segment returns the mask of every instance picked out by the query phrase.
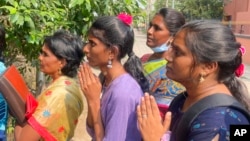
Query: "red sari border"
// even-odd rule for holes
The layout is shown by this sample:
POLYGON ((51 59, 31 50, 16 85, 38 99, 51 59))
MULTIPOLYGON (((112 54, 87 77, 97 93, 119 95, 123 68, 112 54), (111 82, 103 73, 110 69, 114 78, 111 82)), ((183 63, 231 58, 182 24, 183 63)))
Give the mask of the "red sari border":
POLYGON ((57 141, 45 128, 40 125, 40 122, 39 124, 33 116, 31 116, 28 120, 28 122, 32 128, 34 128, 42 137, 43 138, 47 141, 57 141))

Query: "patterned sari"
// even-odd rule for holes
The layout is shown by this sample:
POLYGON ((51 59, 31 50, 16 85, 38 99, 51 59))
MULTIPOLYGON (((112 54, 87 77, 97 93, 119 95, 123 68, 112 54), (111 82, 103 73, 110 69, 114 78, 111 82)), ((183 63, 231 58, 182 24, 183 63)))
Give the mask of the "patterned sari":
POLYGON ((145 54, 141 59, 141 60, 143 64, 144 74, 148 80, 150 84, 150 94, 153 95, 160 109, 160 110, 165 112, 167 107, 168 107, 174 97, 178 94, 184 91, 185 89, 182 85, 172 80, 167 78, 166 73, 166 67, 167 61, 164 59, 160 59, 148 61, 149 58, 151 54, 145 54))
POLYGON ((59 78, 50 85, 49 85, 47 89, 42 92, 37 99, 39 104, 36 109, 32 116, 28 119, 28 123, 42 136, 43 140, 50 141, 67 141, 72 138, 74 134, 74 130, 76 127, 78 119, 83 109, 82 93, 81 93, 78 85, 74 79, 64 76, 62 76, 59 78))

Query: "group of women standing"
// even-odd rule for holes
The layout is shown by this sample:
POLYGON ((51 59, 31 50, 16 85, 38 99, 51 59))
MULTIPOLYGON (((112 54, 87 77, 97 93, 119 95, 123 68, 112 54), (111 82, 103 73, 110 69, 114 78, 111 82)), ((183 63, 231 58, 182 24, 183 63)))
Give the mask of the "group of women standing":
MULTIPOLYGON (((116 16, 103 16, 94 21, 87 34, 87 43, 84 45, 79 37, 64 31, 57 31, 53 35, 45 37, 39 58, 40 64, 40 70, 52 78, 51 84, 36 98, 39 104, 25 126, 16 126, 15 135, 17 141, 27 140, 31 141, 46 140, 51 141, 55 140, 64 141, 71 139, 79 117, 83 108, 82 94, 86 97, 88 108, 86 123, 88 132, 95 141, 137 141, 178 140, 178 128, 180 119, 191 106, 206 97, 219 93, 236 99, 246 110, 250 109, 248 94, 243 83, 237 79, 235 73, 242 64, 242 56, 241 45, 236 41, 235 37, 229 28, 217 22, 203 21, 194 21, 185 24, 185 19, 180 12, 166 8, 161 8, 150 21, 147 33, 146 45, 152 49, 154 53, 144 55, 140 58, 133 52, 134 40, 134 32, 131 25, 132 19, 130 15, 123 13, 116 16), (170 106, 171 101, 178 95, 186 96, 174 106, 170 106), (98 77, 93 73, 91 67, 100 69, 101 73, 98 77), (127 61, 123 64, 121 60, 127 56, 127 61), (83 53, 87 59, 82 63, 83 53)), ((229 124, 249 124, 249 120, 245 114, 238 110, 226 105, 227 106, 208 108, 194 119, 188 132, 184 135, 186 140, 229 140, 229 124)))
POLYGON ((89 62, 81 65, 79 74, 80 84, 82 90, 87 99, 88 107, 87 127, 89 132, 95 140, 146 140, 152 141, 163 140, 219 140, 221 141, 230 139, 230 124, 249 124, 249 95, 245 85, 237 78, 241 75, 237 73, 242 67, 242 63, 243 47, 237 42, 235 37, 231 30, 227 27, 218 22, 210 21, 194 21, 185 24, 185 20, 183 16, 180 12, 173 10, 165 8, 159 10, 150 22, 147 32, 147 40, 146 44, 153 50, 153 54, 147 54, 141 57, 141 62, 133 52, 134 34, 126 18, 121 18, 129 15, 117 16, 108 16, 99 18, 93 24, 88 33, 88 42, 83 50, 89 62), (185 112, 192 109, 194 104, 211 96, 216 96, 219 95, 219 100, 222 104, 218 106, 210 107, 197 114, 185 133, 181 136, 179 131, 182 126, 180 120, 185 117, 185 112), (103 78, 101 82, 98 77, 94 75, 89 66, 100 68, 103 78), (226 103, 228 96, 231 102, 241 105, 238 109, 226 103), (128 60, 122 66, 121 59, 128 55, 128 60), (178 100, 173 103, 171 101, 176 99, 178 94, 178 100), (141 96, 141 101, 137 100, 141 96), (142 97, 144 91, 146 94, 142 97), (217 121, 215 125, 213 121, 217 121))

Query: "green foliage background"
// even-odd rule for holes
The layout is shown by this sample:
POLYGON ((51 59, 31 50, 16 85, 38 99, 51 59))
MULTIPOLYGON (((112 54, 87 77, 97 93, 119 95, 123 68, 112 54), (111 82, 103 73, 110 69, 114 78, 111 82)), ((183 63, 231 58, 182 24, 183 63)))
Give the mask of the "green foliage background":
POLYGON ((155 12, 161 8, 162 7, 168 6, 168 7, 176 9, 182 12, 185 16, 187 20, 188 21, 196 19, 214 19, 221 20, 223 16, 223 12, 224 0, 156 0, 155 5, 155 12))
POLYGON ((25 57, 26 61, 33 65, 37 65, 37 58, 43 39, 44 35, 52 34, 56 30, 62 28, 82 36, 84 40, 87 30, 95 19, 96 17, 104 15, 115 15, 121 12, 126 12, 134 16, 134 25, 143 22, 145 23, 145 19, 152 17, 152 15, 162 7, 168 6, 171 7, 173 2, 175 2, 175 9, 182 11, 188 20, 197 19, 205 19, 212 18, 221 19, 223 11, 223 0, 156 0, 155 2, 153 11, 148 11, 147 10, 149 0, 0 0, 0 24, 4 25, 7 31, 7 41, 8 47, 4 54, 8 57, 8 63, 10 64, 15 61, 16 55, 21 55, 25 57))
MULTIPOLYGON (((17 60, 21 55, 23 58, 21 64, 31 64, 31 66, 36 67, 38 63, 38 55, 41 48, 44 36, 52 34, 56 30, 61 29, 65 29, 82 36, 83 40, 84 40, 87 31, 96 17, 106 15, 116 15, 121 12, 126 12, 134 16, 133 26, 135 27, 141 23, 147 25, 149 21, 157 10, 166 6, 171 7, 174 1, 174 8, 184 13, 187 19, 188 20, 214 18, 219 19, 222 17, 223 9, 223 0, 155 0, 154 6, 151 4, 152 0, 0 0, 0 24, 4 25, 7 35, 7 47, 5 51, 6 63, 8 65, 21 60, 17 60), (150 8, 154 7, 154 9, 150 8)), ((27 71, 27 67, 19 68, 22 72, 27 71)))
POLYGON ((8 47, 5 52, 9 64, 15 61, 15 56, 20 55, 25 56, 25 60, 35 66, 37 63, 37 57, 42 44, 43 36, 52 34, 55 30, 60 29, 66 29, 72 32, 82 36, 84 38, 87 31, 91 24, 97 16, 108 15, 115 15, 121 12, 126 12, 134 16, 134 23, 138 22, 145 16, 145 12, 141 10, 146 4, 146 0, 0 0, 0 21, 4 26, 6 30, 7 36, 7 41, 8 47))

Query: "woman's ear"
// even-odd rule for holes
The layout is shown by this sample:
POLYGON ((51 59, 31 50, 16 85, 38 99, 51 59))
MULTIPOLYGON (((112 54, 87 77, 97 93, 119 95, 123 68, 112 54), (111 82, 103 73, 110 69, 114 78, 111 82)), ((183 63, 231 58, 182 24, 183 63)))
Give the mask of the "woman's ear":
POLYGON ((204 63, 202 68, 204 73, 207 75, 215 72, 218 71, 218 63, 217 62, 213 62, 211 63, 204 63))
POLYGON ((119 54, 119 50, 117 46, 112 46, 112 48, 110 50, 110 56, 113 58, 111 59, 117 58, 117 57, 119 54))
POLYGON ((60 60, 61 64, 61 68, 63 68, 66 64, 67 63, 65 58, 64 58, 60 60))

